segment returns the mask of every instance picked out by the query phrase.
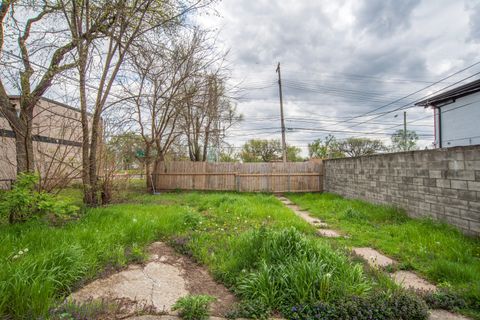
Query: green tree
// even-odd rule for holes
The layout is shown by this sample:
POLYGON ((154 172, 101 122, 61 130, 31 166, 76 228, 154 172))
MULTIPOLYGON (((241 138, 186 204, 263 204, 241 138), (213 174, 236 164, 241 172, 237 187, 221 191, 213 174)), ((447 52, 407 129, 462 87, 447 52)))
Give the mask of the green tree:
POLYGON ((132 168, 133 164, 141 162, 141 160, 144 156, 145 146, 142 137, 138 134, 131 132, 127 133, 113 136, 108 142, 107 146, 109 151, 113 153, 118 161, 120 161, 122 169, 127 170, 132 168))
POLYGON ((301 157, 300 152, 301 154, 301 149, 295 146, 287 146, 287 161, 292 162, 299 162, 305 160, 301 157))
MULTIPOLYGON (((239 155, 241 160, 244 162, 263 162, 278 161, 282 159, 282 148, 280 140, 276 139, 269 140, 259 139, 251 139, 244 144, 241 151, 239 155)), ((300 155, 301 149, 295 146, 287 146, 287 161, 293 162, 302 161, 303 159, 300 155)))
POLYGON ((336 158, 344 157, 345 155, 344 153, 338 150, 338 140, 332 135, 330 134, 325 137, 317 139, 308 145, 309 154, 310 158, 319 158, 323 159, 336 158))
POLYGON ((405 151, 416 150, 417 148, 417 142, 419 138, 416 132, 414 131, 406 130, 406 135, 404 135, 404 131, 405 130, 401 129, 393 133, 391 137, 392 145, 392 150, 395 151, 405 151))
POLYGON ((235 162, 239 161, 239 157, 238 153, 236 153, 233 147, 226 147, 225 149, 224 147, 220 153, 219 160, 221 162, 235 162))
POLYGON ((243 162, 268 162, 277 160, 281 159, 282 153, 282 149, 280 141, 274 139, 270 140, 256 139, 251 139, 244 144, 240 153, 240 157, 243 162))
POLYGON ((371 155, 377 153, 386 149, 382 141, 374 139, 364 138, 356 138, 352 137, 338 143, 338 151, 339 151, 351 157, 355 157, 367 155, 371 155))

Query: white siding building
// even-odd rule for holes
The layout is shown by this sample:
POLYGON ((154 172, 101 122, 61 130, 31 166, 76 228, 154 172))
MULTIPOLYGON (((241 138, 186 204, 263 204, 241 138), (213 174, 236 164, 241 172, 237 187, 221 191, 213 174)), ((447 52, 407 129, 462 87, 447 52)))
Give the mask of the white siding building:
POLYGON ((480 145, 480 79, 469 83, 417 103, 416 106, 430 107, 434 109, 435 139, 435 147, 442 148, 458 146, 480 145))

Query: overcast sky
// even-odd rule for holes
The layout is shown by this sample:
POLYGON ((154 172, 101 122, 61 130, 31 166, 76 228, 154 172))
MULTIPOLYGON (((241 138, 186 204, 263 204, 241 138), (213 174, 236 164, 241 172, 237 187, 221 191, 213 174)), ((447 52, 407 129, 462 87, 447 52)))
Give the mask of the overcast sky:
MULTIPOLYGON (((417 100, 480 71, 480 64, 432 87, 432 83, 480 60, 480 1, 430 0, 349 0, 345 1, 295 0, 224 0, 217 6, 218 16, 203 16, 197 19, 199 23, 219 32, 219 43, 230 50, 228 58, 232 74, 231 86, 239 85, 241 90, 234 93, 240 113, 244 115, 244 121, 228 132, 229 141, 238 147, 245 141, 252 138, 280 138, 279 105, 276 64, 281 62, 287 135, 287 143, 302 147, 306 156, 306 147, 309 142, 330 132, 339 138, 364 136, 390 141, 390 134, 402 126, 404 109, 380 115, 378 113, 409 107, 417 100), (406 98, 401 98, 430 85, 430 87, 406 98)), ((433 141, 433 124, 432 111, 418 107, 406 108, 409 127, 421 136, 421 147, 430 146, 433 141)), ((477 75, 465 81, 477 79, 477 75)))

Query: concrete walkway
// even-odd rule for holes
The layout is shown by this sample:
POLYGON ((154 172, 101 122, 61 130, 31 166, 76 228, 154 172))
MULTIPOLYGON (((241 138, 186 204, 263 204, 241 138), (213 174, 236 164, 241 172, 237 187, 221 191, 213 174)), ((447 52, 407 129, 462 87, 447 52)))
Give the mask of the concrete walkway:
POLYGON ((293 204, 290 200, 283 196, 276 196, 284 205, 290 209, 297 215, 310 224, 317 228, 318 228, 317 233, 320 236, 324 237, 335 238, 342 237, 341 233, 335 230, 328 229, 328 224, 324 222, 317 218, 311 216, 308 212, 303 210, 297 205, 293 204))
MULTIPOLYGON (((400 270, 390 274, 390 276, 394 282, 406 289, 410 289, 418 291, 436 291, 436 286, 423 279, 413 272, 400 270)), ((353 248, 352 252, 366 261, 373 268, 384 268, 396 264, 396 261, 372 248, 366 247, 361 248, 353 248)), ((327 223, 321 221, 320 219, 312 217, 307 211, 303 210, 297 205, 293 203, 287 198, 282 196, 277 196, 279 200, 296 214, 307 222, 316 227, 320 225, 327 227, 327 223)), ((431 310, 429 320, 469 320, 469 318, 443 310, 431 310)), ((342 237, 341 233, 335 230, 325 229, 319 229, 317 232, 318 235, 326 237, 342 237)))

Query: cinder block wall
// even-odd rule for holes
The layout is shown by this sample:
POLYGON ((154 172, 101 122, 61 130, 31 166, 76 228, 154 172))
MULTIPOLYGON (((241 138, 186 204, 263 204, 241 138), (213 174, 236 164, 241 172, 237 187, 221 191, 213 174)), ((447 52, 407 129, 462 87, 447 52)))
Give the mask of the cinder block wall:
POLYGON ((334 159, 324 161, 324 190, 350 198, 358 198, 377 203, 398 206, 405 209, 411 217, 430 217, 447 222, 457 227, 467 234, 480 236, 480 145, 473 146, 397 153, 350 158, 334 159))

